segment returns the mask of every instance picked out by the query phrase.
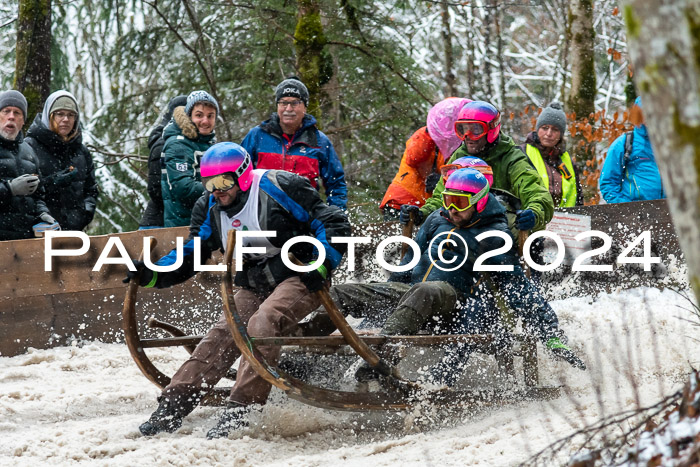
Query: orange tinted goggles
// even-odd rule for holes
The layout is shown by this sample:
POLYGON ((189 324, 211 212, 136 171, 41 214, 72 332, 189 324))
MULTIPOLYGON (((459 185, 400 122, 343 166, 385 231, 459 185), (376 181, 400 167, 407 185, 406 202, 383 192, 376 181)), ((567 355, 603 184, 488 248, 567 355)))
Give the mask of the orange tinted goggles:
MULTIPOLYGON (((451 164, 442 166, 441 171, 441 175, 445 181, 454 171, 465 167, 458 164, 451 164)), ((484 175, 493 175, 493 169, 489 166, 470 166, 467 168, 472 168, 478 171, 484 175)))
POLYGON ((455 122, 455 133, 461 140, 468 139, 475 141, 480 139, 486 135, 488 131, 488 126, 485 122, 474 120, 459 120, 455 122))

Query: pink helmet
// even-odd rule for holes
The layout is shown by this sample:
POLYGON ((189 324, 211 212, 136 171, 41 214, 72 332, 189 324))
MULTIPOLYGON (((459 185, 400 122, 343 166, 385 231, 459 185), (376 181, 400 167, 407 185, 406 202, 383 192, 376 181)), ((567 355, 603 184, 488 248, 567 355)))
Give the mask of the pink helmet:
POLYGON ((484 175, 474 168, 464 168, 454 171, 448 178, 443 193, 443 197, 452 193, 457 192, 472 194, 471 203, 476 203, 476 208, 477 212, 482 212, 485 208, 488 201, 489 185, 484 175))
POLYGON ((461 145, 461 139, 454 133, 454 123, 457 119, 460 109, 471 100, 464 98, 451 97, 441 101, 432 107, 428 113, 426 125, 428 133, 438 147, 446 162, 454 151, 461 145))
POLYGON ((200 166, 200 173, 203 178, 216 176, 221 174, 230 173, 242 191, 247 191, 251 186, 253 179, 253 167, 250 155, 243 147, 235 143, 229 142, 222 142, 212 146, 203 154, 200 166))
POLYGON ((458 119, 455 123, 455 130, 457 135, 461 135, 457 128, 460 122, 482 122, 485 126, 487 140, 490 144, 496 141, 499 135, 501 126, 500 113, 492 104, 482 101, 473 101, 464 105, 459 112, 458 119))
POLYGON ((486 178, 491 188, 493 185, 493 170, 486 162, 479 158, 474 156, 466 156, 457 159, 450 164, 444 165, 441 169, 442 176, 446 180, 452 172, 461 168, 474 168, 483 174, 486 178))

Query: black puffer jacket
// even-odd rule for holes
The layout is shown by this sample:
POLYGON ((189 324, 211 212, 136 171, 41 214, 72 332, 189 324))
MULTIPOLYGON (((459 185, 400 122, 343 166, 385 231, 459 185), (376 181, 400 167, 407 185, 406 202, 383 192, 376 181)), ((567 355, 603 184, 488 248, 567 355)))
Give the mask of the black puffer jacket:
POLYGON ((28 132, 26 141, 34 150, 39 161, 43 185, 45 189, 45 201, 51 213, 60 225, 62 230, 82 230, 92 221, 97 203, 98 191, 92 157, 89 151, 82 143, 82 134, 80 127, 71 141, 64 142, 57 134, 46 127, 42 121, 40 113, 35 119, 28 132), (64 176, 70 171, 71 176, 64 176))
POLYGON ((39 215, 49 211, 43 199, 43 190, 41 184, 32 196, 13 196, 8 182, 17 177, 24 174, 39 174, 38 162, 30 146, 23 142, 23 136, 21 131, 13 142, 0 136, 0 240, 6 240, 34 238, 32 226, 40 222, 39 215))

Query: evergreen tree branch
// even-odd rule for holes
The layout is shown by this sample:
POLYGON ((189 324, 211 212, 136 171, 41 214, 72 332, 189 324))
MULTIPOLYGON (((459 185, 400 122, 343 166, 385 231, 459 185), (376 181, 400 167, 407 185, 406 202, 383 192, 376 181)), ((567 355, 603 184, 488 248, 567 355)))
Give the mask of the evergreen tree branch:
POLYGON ((428 97, 410 80, 399 71, 395 66, 395 65, 384 60, 380 57, 372 53, 364 47, 349 43, 340 41, 333 41, 329 40, 327 43, 329 44, 342 46, 352 48, 361 52, 369 57, 374 59, 392 71, 397 76, 413 89, 417 94, 432 106, 434 104, 433 100, 428 97))

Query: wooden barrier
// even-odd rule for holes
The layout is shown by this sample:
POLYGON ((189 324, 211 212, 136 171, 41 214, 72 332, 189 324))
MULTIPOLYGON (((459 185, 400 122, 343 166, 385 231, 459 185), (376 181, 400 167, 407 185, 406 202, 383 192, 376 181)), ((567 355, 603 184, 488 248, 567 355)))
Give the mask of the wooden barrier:
MULTIPOLYGON (((57 345, 65 345, 75 340, 100 340, 110 342, 122 340, 121 323, 121 312, 126 286, 121 282, 127 273, 122 265, 106 265, 99 271, 91 271, 110 237, 118 237, 132 258, 136 258, 143 247, 143 236, 155 236, 159 244, 152 256, 155 260, 174 247, 176 236, 187 237, 188 228, 178 228, 156 229, 92 237, 89 251, 80 257, 54 257, 51 271, 44 271, 44 239, 21 240, 0 242, 0 356, 10 356, 24 352, 28 347, 45 348, 57 345)), ((143 289, 139 308, 147 315, 156 314, 187 329, 197 328, 202 333, 221 310, 218 277, 212 273, 200 273, 196 278, 178 286, 163 290, 143 289)), ((77 238, 53 239, 55 248, 78 248, 81 243, 77 238)), ((116 249, 110 256, 116 256, 116 249)))
MULTIPOLYGON (((91 237, 90 251, 81 257, 56 257, 51 272, 44 271, 44 239, 37 239, 0 242, 0 356, 10 356, 24 352, 28 347, 43 348, 84 340, 122 341, 121 310, 126 288, 121 281, 125 276, 125 268, 120 265, 107 265, 94 273, 92 269, 110 236, 119 238, 132 258, 136 258, 142 249, 144 236, 156 236, 159 245, 151 256, 156 259, 174 247, 176 236, 187 237, 187 228, 158 229, 91 237)), ((575 214, 590 216, 591 229, 605 231, 612 237, 614 246, 610 253, 597 259, 600 263, 613 264, 617 253, 645 229, 651 231, 652 251, 666 263, 671 255, 680 257, 680 250, 665 200, 581 207, 556 210, 560 215, 575 214)), ((192 334, 203 334, 219 316, 222 308, 219 286, 219 275, 215 273, 200 273, 193 279, 175 287, 160 290, 146 289, 140 291, 138 307, 142 317, 153 315, 172 323, 192 334)), ((661 267, 650 273, 640 272, 638 267, 616 265, 611 273, 578 273, 574 275, 564 267, 543 277, 542 287, 549 299, 560 298, 580 292, 588 293, 642 285, 654 285, 665 279, 665 271, 661 267), (573 287, 566 289, 560 286, 568 280, 573 287)), ((347 273, 345 259, 333 281, 340 283, 349 280, 385 280, 387 275, 378 266, 374 257, 377 244, 389 235, 400 235, 399 223, 356 225, 352 235, 371 237, 371 244, 357 247, 356 271, 347 273)), ((55 239, 56 245, 74 248, 79 247, 79 241, 72 239, 55 239)), ((155 331, 146 329, 144 324, 144 336, 160 336, 155 331)))

